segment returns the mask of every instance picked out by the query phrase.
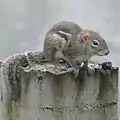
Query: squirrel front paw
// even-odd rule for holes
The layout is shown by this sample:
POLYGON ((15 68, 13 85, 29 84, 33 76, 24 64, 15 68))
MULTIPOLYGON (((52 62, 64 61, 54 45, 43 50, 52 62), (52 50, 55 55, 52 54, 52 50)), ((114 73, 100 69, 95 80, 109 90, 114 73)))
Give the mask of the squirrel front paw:
POLYGON ((75 69, 77 68, 75 68, 73 69, 75 78, 77 78, 79 74, 79 68, 75 69))
POLYGON ((93 67, 89 66, 87 68, 87 74, 90 75, 94 72, 95 72, 95 69, 93 67))
POLYGON ((80 75, 79 74, 81 67, 74 67, 73 70, 75 79, 76 78, 80 75))

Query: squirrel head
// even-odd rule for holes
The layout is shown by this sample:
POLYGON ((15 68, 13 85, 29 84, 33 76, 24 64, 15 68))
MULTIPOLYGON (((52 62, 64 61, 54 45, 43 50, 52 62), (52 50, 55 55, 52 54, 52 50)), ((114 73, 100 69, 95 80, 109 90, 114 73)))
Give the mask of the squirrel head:
POLYGON ((111 52, 108 50, 108 46, 105 40, 103 40, 105 39, 101 37, 98 32, 95 32, 91 30, 83 30, 80 34, 80 38, 83 44, 84 42, 85 46, 85 49, 88 50, 88 51, 91 55, 92 57, 92 55, 105 56, 109 54, 111 52))

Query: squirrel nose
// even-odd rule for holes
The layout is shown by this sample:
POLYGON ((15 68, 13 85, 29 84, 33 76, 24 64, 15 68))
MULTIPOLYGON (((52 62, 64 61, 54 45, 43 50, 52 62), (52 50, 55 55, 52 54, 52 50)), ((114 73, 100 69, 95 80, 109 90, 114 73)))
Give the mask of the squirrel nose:
POLYGON ((109 49, 106 53, 105 51, 105 55, 108 55, 110 53, 109 49))

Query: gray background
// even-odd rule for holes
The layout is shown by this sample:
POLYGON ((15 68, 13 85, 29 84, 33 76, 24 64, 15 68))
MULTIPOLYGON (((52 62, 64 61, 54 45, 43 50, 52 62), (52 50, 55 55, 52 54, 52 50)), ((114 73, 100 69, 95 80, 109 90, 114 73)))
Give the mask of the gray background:
POLYGON ((92 29, 99 32, 106 40, 109 46, 111 52, 108 56, 104 57, 94 57, 95 60, 99 61, 103 61, 108 60, 112 61, 115 65, 120 66, 120 39, 119 41, 120 35, 120 12, 119 14, 120 6, 120 0, 58 0, 6 0, 0 0, 0 43, 1 41, 0 48, 0 59, 3 60, 14 53, 28 51, 35 51, 42 50, 43 46, 44 38, 44 36, 46 32, 52 25, 61 20, 70 20, 75 22, 79 24, 81 27, 86 28, 92 29))

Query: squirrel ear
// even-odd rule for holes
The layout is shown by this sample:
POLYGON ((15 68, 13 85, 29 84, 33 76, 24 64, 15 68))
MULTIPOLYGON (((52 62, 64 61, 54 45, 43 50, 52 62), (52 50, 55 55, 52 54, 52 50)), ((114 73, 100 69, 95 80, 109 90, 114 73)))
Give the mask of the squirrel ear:
POLYGON ((90 35, 88 30, 83 30, 82 35, 82 41, 84 42, 88 40, 90 35))

